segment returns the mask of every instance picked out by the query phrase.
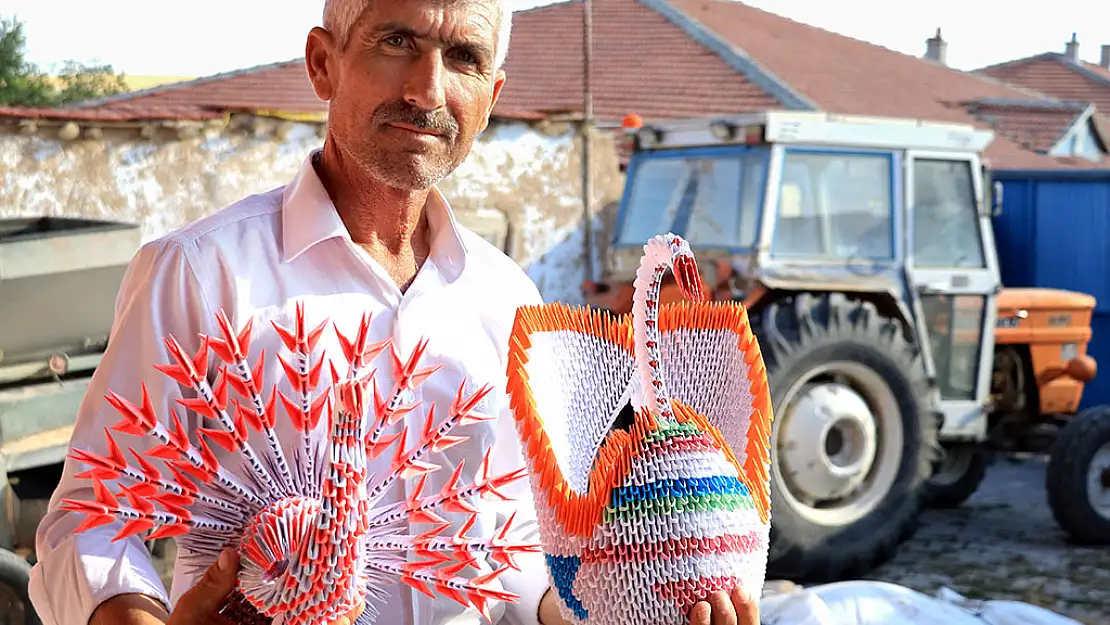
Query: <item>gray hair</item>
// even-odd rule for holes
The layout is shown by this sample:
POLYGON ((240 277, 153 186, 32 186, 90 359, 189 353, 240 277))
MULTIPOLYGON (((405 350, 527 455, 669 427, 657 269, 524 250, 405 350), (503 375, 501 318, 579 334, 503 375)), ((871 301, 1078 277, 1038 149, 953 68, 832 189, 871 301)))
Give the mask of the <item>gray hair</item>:
MULTIPOLYGON (((323 25, 337 40, 341 47, 346 45, 352 29, 360 17, 374 0, 325 0, 323 15, 323 25)), ((500 9, 499 22, 500 26, 495 49, 495 58, 494 69, 500 69, 503 65, 507 55, 509 45, 512 22, 512 11, 507 0, 496 0, 500 9)))

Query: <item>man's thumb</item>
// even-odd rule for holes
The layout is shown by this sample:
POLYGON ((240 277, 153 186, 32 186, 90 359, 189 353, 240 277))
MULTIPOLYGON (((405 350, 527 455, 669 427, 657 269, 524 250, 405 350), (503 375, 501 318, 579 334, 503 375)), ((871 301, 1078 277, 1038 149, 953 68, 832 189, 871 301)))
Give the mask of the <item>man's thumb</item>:
POLYGON ((189 593, 189 602, 196 611, 216 613, 224 600, 236 586, 239 563, 238 553, 233 549, 227 548, 222 551, 217 561, 206 572, 193 589, 189 593))

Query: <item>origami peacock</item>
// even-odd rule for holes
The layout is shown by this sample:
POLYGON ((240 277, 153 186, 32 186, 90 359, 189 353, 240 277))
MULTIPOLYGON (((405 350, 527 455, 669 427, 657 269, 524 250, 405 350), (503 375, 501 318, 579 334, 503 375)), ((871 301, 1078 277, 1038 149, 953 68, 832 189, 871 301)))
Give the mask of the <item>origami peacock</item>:
POLYGON ((368 343, 369 316, 365 316, 351 338, 336 331, 349 369, 343 376, 331 363, 331 384, 317 393, 325 359, 313 357, 327 321, 309 330, 301 303, 297 305, 294 329, 273 325, 291 356, 280 360, 294 396, 272 387, 264 392, 262 352, 253 368, 248 361, 253 322, 236 332, 223 310, 215 315, 223 338, 204 336, 199 352, 190 356, 171 335, 164 340, 174 362, 155 367, 196 395, 176 402, 219 425, 200 429, 192 442, 176 412, 159 421, 144 383, 139 404, 111 391, 106 398, 123 417, 111 430, 158 440, 145 458, 131 449, 132 465, 107 428, 107 455, 74 449, 70 456, 92 468, 81 475, 92 481, 96 501, 64 501, 64 509, 86 514, 78 532, 120 520, 124 522, 114 540, 149 532, 146 538, 176 537, 187 566, 207 568, 227 545, 241 553, 239 585, 223 612, 240 623, 280 622, 286 625, 320 625, 351 610, 363 597, 367 599, 359 625, 373 623, 390 584, 399 580, 432 597, 433 591, 489 615, 489 601, 515 601, 519 598, 493 582, 508 566, 516 569, 515 554, 539 551, 539 545, 513 542, 507 538, 512 517, 490 538, 468 538, 481 498, 509 499, 498 490, 525 475, 525 470, 491 476, 488 452, 473 484, 460 484, 461 463, 439 493, 422 493, 428 474, 439 469, 428 456, 467 440, 454 432, 458 427, 494 418, 475 409, 491 389, 488 385, 467 397, 462 384, 444 418, 437 423, 435 405, 428 410, 424 431, 386 434, 386 429, 419 406, 404 399, 440 368, 419 366, 428 341, 424 340, 405 361, 388 342, 368 343), (274 430, 278 402, 303 437, 300 445, 283 449, 274 430), (383 397, 378 388, 371 363, 388 348, 394 388, 383 397), (406 501, 385 503, 381 497, 397 480, 418 480, 406 501), (448 511, 471 515, 453 535, 441 533, 450 525, 440 514, 448 511), (210 443, 220 446, 242 461, 239 471, 218 461, 210 443), (478 568, 479 554, 500 565, 496 570, 468 577, 461 574, 468 567, 478 568), (393 449, 388 471, 370 474, 367 462, 393 449), (214 384, 208 381, 210 351, 221 361, 214 384), (314 436, 319 418, 328 415, 327 436, 314 436), (427 532, 410 533, 410 523, 429 525, 427 532), (248 442, 252 433, 265 442, 255 447, 248 442), (105 482, 116 481, 120 489, 114 494, 105 482), (154 464, 161 459, 165 473, 154 464))
POLYGON ((595 625, 685 625, 692 606, 715 591, 742 587, 758 598, 765 578, 769 532, 769 437, 772 413, 763 361, 744 308, 738 303, 707 303, 690 245, 669 233, 649 240, 635 279, 632 318, 554 303, 519 309, 512 336, 508 380, 511 405, 525 451, 551 583, 557 591, 561 612, 571 622, 595 625), (671 268, 685 302, 660 305, 662 279, 671 268), (635 411, 631 426, 623 429, 613 422, 629 402, 635 411))

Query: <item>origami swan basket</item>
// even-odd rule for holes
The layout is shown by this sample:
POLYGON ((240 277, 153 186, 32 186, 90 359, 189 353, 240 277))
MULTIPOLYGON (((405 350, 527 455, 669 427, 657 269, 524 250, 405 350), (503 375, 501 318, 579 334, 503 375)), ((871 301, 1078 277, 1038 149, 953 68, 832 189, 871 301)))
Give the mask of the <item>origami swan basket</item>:
POLYGON ((561 612, 571 622, 595 625, 685 625, 690 607, 713 592, 741 586, 757 598, 764 582, 769 536, 769 438, 772 414, 764 364, 744 308, 736 302, 707 303, 691 249, 682 239, 670 234, 649 240, 636 277, 632 316, 617 317, 557 303, 521 308, 515 318, 507 375, 512 410, 525 451, 551 582, 558 595, 561 612), (665 305, 658 303, 662 278, 670 268, 688 301, 665 305), (636 412, 630 429, 611 429, 618 413, 629 401, 636 412))

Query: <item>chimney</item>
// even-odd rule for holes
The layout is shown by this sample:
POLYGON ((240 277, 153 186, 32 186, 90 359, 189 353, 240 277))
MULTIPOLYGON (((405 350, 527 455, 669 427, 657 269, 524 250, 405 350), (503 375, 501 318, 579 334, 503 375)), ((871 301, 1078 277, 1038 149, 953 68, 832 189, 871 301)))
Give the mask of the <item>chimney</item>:
POLYGON ((1100 66, 1105 69, 1110 70, 1110 45, 1102 45, 1101 47, 1100 66))
POLYGON ((1079 58, 1078 54, 1079 44, 1076 37, 1076 33, 1073 32, 1072 39, 1066 45, 1065 55, 1071 62, 1078 62, 1079 58))
POLYGON ((938 27, 934 36, 926 41, 927 47, 925 58, 942 65, 946 65, 946 52, 947 42, 944 41, 941 34, 941 29, 938 27))

